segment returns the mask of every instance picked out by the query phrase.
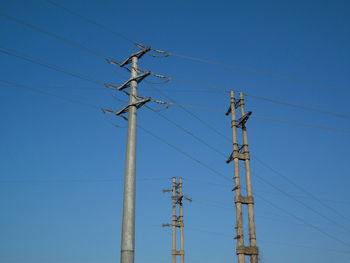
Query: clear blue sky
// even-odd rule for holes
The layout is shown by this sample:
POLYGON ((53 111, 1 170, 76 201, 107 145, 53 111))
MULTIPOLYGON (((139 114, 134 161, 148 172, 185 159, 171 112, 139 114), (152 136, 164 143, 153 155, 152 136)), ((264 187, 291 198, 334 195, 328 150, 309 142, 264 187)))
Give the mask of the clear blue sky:
MULTIPOLYGON (((178 1, 65 1, 61 4, 130 38, 158 49, 311 82, 340 89, 334 90, 188 60, 177 57, 157 58, 146 56, 140 61, 140 67, 157 73, 192 82, 198 82, 224 89, 234 89, 250 94, 345 114, 345 118, 295 108, 246 97, 246 107, 256 116, 349 130, 350 22, 350 4, 346 1, 178 1)), ((126 125, 122 119, 102 114, 100 110, 14 86, 1 83, 0 189, 0 263, 106 263, 119 262, 126 130, 112 125, 126 125)), ((349 171, 350 145, 349 132, 299 126, 252 118, 248 121, 248 137, 250 152, 322 201, 322 205, 276 174, 260 165, 255 159, 250 160, 252 172, 313 209, 316 213, 253 176, 253 191, 257 194, 255 206, 257 241, 261 254, 261 262, 276 263, 308 262, 329 263, 350 262, 350 244, 350 229, 349 171), (270 205, 269 202, 285 209, 288 213, 270 205), (305 222, 298 221, 291 213, 305 222)), ((193 203, 185 203, 185 259, 188 263, 235 262, 235 219, 232 184, 144 132, 137 130, 136 262, 149 263, 170 262, 171 238, 169 230, 160 227, 171 220, 171 199, 160 191, 170 186, 172 176, 184 176, 184 193, 194 199, 193 203)), ((13 49, 99 81, 119 85, 128 78, 128 73, 97 56, 0 16, 1 37, 0 46, 13 49)), ((110 58, 122 60, 137 49, 131 43, 67 13, 45 1, 2 1, 1 12, 32 24, 97 51, 110 58)), ((101 107, 118 110, 125 104, 114 99, 105 87, 4 54, 0 52, 1 80, 14 82, 101 107)), ((138 110, 138 123, 228 177, 233 177, 233 166, 225 164, 225 159, 146 108, 138 110)), ((226 111, 229 104, 228 93, 174 81, 156 87, 179 103, 226 111)), ((232 144, 177 107, 171 107, 162 113, 228 156, 232 150, 232 144)), ((231 134, 230 119, 222 113, 189 109, 229 138, 231 134)), ((167 98, 151 89, 149 83, 139 85, 139 94, 162 100, 167 98)), ((126 100, 126 95, 115 92, 114 96, 126 100)))

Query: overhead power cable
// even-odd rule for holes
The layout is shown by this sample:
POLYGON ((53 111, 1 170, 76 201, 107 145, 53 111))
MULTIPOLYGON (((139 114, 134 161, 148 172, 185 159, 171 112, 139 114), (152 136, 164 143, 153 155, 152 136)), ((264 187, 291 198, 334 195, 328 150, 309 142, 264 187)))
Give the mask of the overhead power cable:
POLYGON ((302 109, 304 110, 317 112, 335 116, 345 118, 350 119, 350 115, 334 112, 332 112, 316 108, 292 103, 276 100, 271 98, 253 95, 245 93, 244 92, 244 96, 260 100, 268 101, 274 103, 280 104, 302 109))
POLYGON ((272 202, 269 201, 260 195, 256 194, 255 195, 257 196, 265 202, 272 206, 273 207, 281 211, 282 211, 290 216, 316 230, 330 238, 348 247, 350 247, 350 245, 342 240, 332 235, 318 227, 308 222, 304 219, 295 215, 286 209, 280 207, 272 202))
MULTIPOLYGON (((260 242, 264 244, 267 243, 271 243, 275 245, 277 244, 282 245, 295 247, 299 247, 309 249, 315 249, 325 251, 331 251, 337 253, 346 254, 350 254, 350 251, 342 250, 340 250, 325 248, 316 247, 303 245, 289 243, 285 243, 277 241, 269 241, 258 239, 259 244, 260 242)), ((232 238, 232 235, 225 233, 221 232, 217 232, 205 230, 197 228, 186 227, 186 229, 190 230, 191 231, 199 232, 211 235, 217 235, 224 236, 232 238)))
POLYGON ((349 221, 350 221, 350 219, 337 211, 337 210, 330 206, 326 204, 320 199, 313 194, 302 187, 300 186, 288 177, 284 175, 280 172, 273 168, 265 162, 260 159, 253 154, 251 154, 254 159, 263 166, 277 175, 281 178, 288 182, 288 183, 292 185, 308 196, 315 200, 321 205, 327 209, 328 209, 345 219, 349 221))
MULTIPOLYGON (((284 191, 267 180, 257 175, 254 175, 258 178, 264 182, 268 184, 283 194, 297 202, 303 206, 307 208, 311 211, 324 218, 330 222, 334 224, 343 229, 345 229, 350 232, 350 230, 339 224, 335 221, 328 217, 323 215, 313 208, 305 203, 293 197, 293 196, 288 193, 284 191)), ((183 127, 179 127, 183 130, 187 133, 189 133, 188 132, 187 128, 186 131, 183 127)), ((208 144, 210 148, 215 148, 213 147, 207 143, 206 144, 207 146, 208 144)), ((200 138, 199 137, 200 141, 204 141, 200 138)), ((197 136, 194 138, 198 140, 197 136)), ((169 120, 167 117, 166 119, 169 121, 169 120)), ((179 126, 177 123, 176 126, 179 126)), ((190 135, 192 134, 191 132, 190 135)), ((224 153, 223 155, 225 156, 224 153)))
POLYGON ((146 108, 157 114, 170 123, 176 127, 192 137, 199 142, 215 152, 221 156, 226 157, 227 157, 225 153, 222 152, 216 148, 207 143, 207 142, 194 134, 187 129, 181 126, 181 125, 170 119, 163 114, 157 111, 146 105, 145 106, 146 108))
POLYGON ((54 1, 50 0, 45 0, 49 3, 56 7, 61 9, 70 14, 79 18, 104 30, 118 37, 134 44, 138 43, 128 38, 124 35, 113 30, 108 27, 103 25, 104 24, 97 23, 97 22, 78 13, 73 11, 62 5, 54 1))
POLYGON ((158 140, 172 148, 183 155, 202 166, 208 170, 221 177, 228 181, 232 182, 231 178, 226 176, 220 172, 201 161, 189 154, 182 150, 181 148, 170 143, 168 141, 161 137, 146 129, 139 125, 137 125, 137 127, 158 140))
POLYGON ((350 93, 350 90, 346 89, 338 88, 330 86, 302 80, 277 74, 274 74, 266 72, 256 70, 243 67, 231 65, 227 64, 200 58, 178 54, 170 52, 169 51, 169 55, 170 55, 185 59, 199 62, 204 63, 220 66, 226 68, 237 71, 241 71, 258 74, 259 75, 263 75, 268 77, 286 80, 315 87, 328 89, 345 92, 350 93))
POLYGON ((92 108, 101 110, 101 107, 96 106, 79 100, 73 99, 63 96, 55 94, 49 92, 34 88, 30 87, 20 84, 12 82, 5 80, 0 80, 0 82, 2 82, 10 85, 13 86, 29 90, 35 92, 40 93, 45 95, 50 96, 57 98, 61 100, 68 101, 68 102, 78 104, 92 108))
MULTIPOLYGON (((343 118, 350 119, 350 115, 342 113, 334 112, 329 111, 313 107, 287 102, 278 100, 271 98, 253 95, 252 94, 248 94, 244 92, 244 96, 260 100, 267 101, 277 104, 289 106, 290 107, 299 108, 307 111, 318 112, 318 113, 330 115, 343 118)), ((214 90, 219 91, 228 92, 231 90, 225 89, 224 89, 209 85, 197 82, 182 80, 175 78, 168 77, 169 80, 186 83, 187 84, 195 86, 203 87, 214 90)), ((235 90, 233 91, 237 92, 239 91, 235 90)))
MULTIPOLYGON (((210 129, 220 136, 224 137, 227 140, 231 142, 232 140, 205 121, 194 114, 190 111, 185 108, 189 107, 187 105, 177 104, 177 102, 172 98, 168 96, 164 93, 162 92, 158 89, 154 87, 150 87, 154 90, 166 98, 175 105, 178 105, 181 109, 194 118, 199 121, 208 128, 210 129)), ((207 110, 200 107, 196 107, 193 109, 205 110, 207 110)), ((221 111, 214 111, 219 112, 221 113, 221 111)), ((223 113, 224 113, 223 111, 222 112, 223 113)))
POLYGON ((47 35, 51 37, 66 43, 70 45, 88 52, 94 55, 105 59, 107 57, 97 51, 87 47, 83 45, 70 40, 56 34, 48 31, 36 26, 22 20, 6 14, 0 11, 0 16, 1 16, 8 19, 23 25, 30 28, 47 35))
MULTIPOLYGON (((210 64, 222 67, 233 70, 238 71, 248 72, 273 78, 286 80, 301 84, 304 84, 310 86, 346 92, 349 94, 350 90, 346 89, 338 88, 331 86, 298 79, 277 74, 274 74, 266 72, 238 66, 231 65, 210 60, 206 59, 202 59, 197 57, 183 55, 175 53, 162 50, 152 49, 154 51, 163 54, 162 56, 168 57, 169 56, 173 56, 185 59, 203 63, 210 64)), ((124 35, 111 29, 110 28, 80 14, 74 11, 73 11, 66 7, 51 0, 46 0, 51 4, 77 17, 106 31, 107 32, 111 33, 119 38, 123 39, 141 48, 144 46, 135 41, 130 39, 124 35)))
POLYGON ((268 117, 255 115, 252 115, 252 118, 277 122, 293 125, 300 126, 308 127, 318 129, 329 130, 346 133, 350 133, 350 130, 344 129, 335 128, 331 127, 317 125, 309 124, 309 123, 290 121, 286 120, 276 119, 268 117))
POLYGON ((299 200, 292 195, 273 184, 261 176, 258 175, 254 173, 252 173, 252 175, 270 186, 284 195, 298 203, 319 216, 323 218, 329 222, 349 232, 350 232, 350 230, 346 227, 338 223, 334 220, 324 215, 316 210, 311 206, 299 200))
POLYGON ((0 46, 0 52, 7 55, 19 58, 38 65, 55 70, 74 77, 77 78, 88 81, 97 85, 103 85, 104 87, 104 83, 100 81, 92 79, 91 78, 81 74, 73 72, 57 65, 49 63, 37 58, 35 58, 19 52, 13 49, 10 49, 6 47, 2 46, 0 46))

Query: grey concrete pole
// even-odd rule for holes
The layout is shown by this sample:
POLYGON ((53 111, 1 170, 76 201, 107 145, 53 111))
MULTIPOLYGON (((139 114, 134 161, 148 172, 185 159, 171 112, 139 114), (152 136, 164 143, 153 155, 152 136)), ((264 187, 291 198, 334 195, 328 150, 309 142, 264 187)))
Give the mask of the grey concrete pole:
MULTIPOLYGON (((183 199, 182 197, 180 204, 180 245, 181 259, 181 263, 184 263, 184 235, 183 230, 184 226, 183 217, 183 199)), ((183 195, 182 181, 182 177, 179 178, 180 197, 180 199, 183 195)))
MULTIPOLYGON (((248 210, 249 230, 249 234, 250 246, 252 247, 256 247, 256 235, 255 231, 254 212, 253 204, 249 203, 248 206, 248 210)), ((251 180, 250 167, 250 163, 249 159, 245 159, 245 167, 246 181, 246 185, 247 197, 251 197, 252 195, 252 187, 251 180)), ((244 152, 248 154, 248 148, 247 131, 245 126, 243 126, 242 131, 244 152)), ((245 114, 244 103, 244 97, 242 92, 240 92, 240 100, 241 114, 242 118, 245 114)), ((251 255, 251 263, 258 263, 258 255, 251 255)))
POLYGON ((176 263, 176 198, 176 179, 177 178, 173 177, 173 181, 172 196, 173 211, 172 222, 172 263, 176 263))
MULTIPOLYGON (((124 192, 123 207, 122 230, 121 255, 121 263, 134 263, 135 227, 135 193, 136 171, 136 114, 137 110, 135 106, 129 107, 128 120, 127 143, 126 150, 125 175, 124 180, 124 192)), ((137 89, 137 81, 131 81, 129 103, 131 104, 136 101, 137 89)), ((137 67, 138 59, 135 55, 132 59, 131 78, 136 77, 137 75, 137 67)))
MULTIPOLYGON (((244 247, 243 225, 242 222, 242 205, 239 201, 235 203, 236 207, 236 220, 237 226, 236 224, 237 232, 237 247, 244 247)), ((232 90, 230 94, 231 100, 231 107, 232 127, 233 147, 233 151, 238 153, 237 133, 236 124, 236 115, 235 108, 234 93, 232 90)), ((237 156, 233 161, 234 161, 234 176, 235 186, 238 187, 235 192, 236 197, 237 196, 241 196, 240 182, 239 167, 239 160, 237 156)), ((244 254, 238 254, 238 263, 243 263, 245 262, 245 258, 244 254)))

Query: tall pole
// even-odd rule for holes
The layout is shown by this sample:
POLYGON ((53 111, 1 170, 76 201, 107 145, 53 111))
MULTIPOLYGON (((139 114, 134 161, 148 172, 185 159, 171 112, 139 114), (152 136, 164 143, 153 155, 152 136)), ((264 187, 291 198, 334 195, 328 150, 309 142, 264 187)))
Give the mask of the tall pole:
MULTIPOLYGON (((252 247, 256 247, 256 236, 255 231, 254 214, 253 203, 248 203, 248 214, 249 230, 249 234, 250 246, 252 247)), ((252 186, 251 181, 250 166, 250 162, 249 158, 244 159, 245 164, 246 184, 246 188, 247 196, 248 198, 252 198, 252 186)), ((249 154, 248 147, 247 130, 245 124, 242 128, 243 142, 243 146, 244 152, 245 154, 249 154)), ((244 97, 242 92, 240 92, 240 102, 241 114, 242 118, 245 114, 244 103, 244 97)), ((258 263, 258 255, 256 254, 252 254, 251 257, 251 263, 258 263)))
MULTIPOLYGON (((121 263, 134 263, 135 228, 135 204, 136 160, 136 114, 137 110, 136 106, 130 106, 128 116, 127 144, 126 149, 125 175, 124 180, 124 192, 123 207, 122 230, 121 255, 121 263)), ((132 105, 136 102, 137 88, 137 80, 131 80, 130 87, 129 104, 132 105)), ((132 56, 131 78, 136 78, 137 76, 138 56, 132 56)))
POLYGON ((181 263, 184 263, 184 241, 183 230, 184 226, 183 217, 183 194, 182 181, 182 177, 180 177, 179 180, 179 184, 180 192, 179 190, 180 198, 180 245, 181 259, 181 263))
MULTIPOLYGON (((236 108, 234 96, 234 92, 232 91, 230 92, 231 104, 231 114, 232 126, 233 148, 234 173, 235 189, 235 197, 241 197, 240 180, 239 168, 238 149, 237 137, 236 118, 236 108)), ((242 224, 242 202, 235 202, 236 210, 236 223, 237 237, 236 235, 237 243, 237 247, 244 247, 243 222, 242 224)), ((238 263, 245 263, 245 255, 242 253, 238 253, 238 263)))
POLYGON ((177 178, 173 177, 172 196, 172 209, 173 213, 172 218, 172 263, 176 263, 176 227, 177 223, 176 210, 176 179, 177 178))
POLYGON ((163 193, 170 192, 172 193, 172 224, 162 224, 163 227, 172 227, 172 252, 171 250, 172 258, 172 263, 176 263, 176 257, 180 255, 180 263, 184 263, 184 238, 183 207, 183 200, 185 199, 190 202, 193 200, 187 196, 183 196, 183 180, 180 176, 178 184, 176 181, 176 177, 172 177, 172 189, 163 189, 163 193), (180 250, 177 250, 176 237, 176 228, 180 228, 180 250), (177 210, 179 210, 179 216, 176 215, 177 210), (176 207, 179 206, 179 209, 176 207))

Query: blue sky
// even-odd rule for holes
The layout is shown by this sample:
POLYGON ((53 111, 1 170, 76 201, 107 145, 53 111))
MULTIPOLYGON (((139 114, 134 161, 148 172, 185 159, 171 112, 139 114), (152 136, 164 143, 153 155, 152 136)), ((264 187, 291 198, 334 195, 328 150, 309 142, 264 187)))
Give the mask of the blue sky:
MULTIPOLYGON (((230 65, 284 76, 317 84, 313 85, 189 60, 174 56, 163 58, 142 57, 139 66, 176 79, 199 83, 227 90, 233 89, 250 94, 348 115, 343 118, 246 97, 246 109, 254 112, 248 123, 249 151, 295 184, 290 183, 252 158, 251 165, 255 204, 257 243, 260 249, 261 262, 301 262, 336 263, 350 261, 350 205, 348 187, 349 181, 349 132, 299 126, 252 117, 257 116, 345 130, 350 130, 348 102, 349 98, 350 38, 348 33, 350 5, 344 1, 187 1, 59 1, 65 6, 131 39, 168 52, 210 60, 230 65), (316 196, 321 204, 310 196, 316 196), (308 195, 299 188, 307 189, 308 195)), ((115 127, 126 125, 122 119, 103 114, 100 110, 1 82, 0 190, 0 261, 6 263, 70 263, 119 262, 120 251, 121 222, 126 129, 115 127)), ((194 199, 193 203, 185 203, 185 259, 187 263, 236 262, 234 236, 235 217, 232 188, 233 184, 186 157, 143 131, 137 130, 136 262, 157 263, 170 262, 171 238, 169 230, 160 227, 171 220, 171 199, 160 190, 170 187, 172 176, 182 176, 184 180, 184 193, 194 199)), ((119 85, 128 79, 128 72, 107 63, 103 58, 10 20, 0 15, 1 36, 0 46, 31 56, 99 81, 119 85)), ((3 1, 0 12, 22 20, 120 61, 138 49, 129 42, 82 20, 44 1, 3 1)), ((104 108, 118 110, 125 105, 112 97, 110 92, 102 86, 0 52, 1 80, 12 82, 104 108)), ((139 94, 162 100, 168 99, 150 87, 155 87, 180 104, 203 107, 211 110, 187 109, 228 137, 231 137, 230 117, 223 115, 229 105, 229 95, 224 92, 177 81, 154 86, 144 82, 139 87, 139 94)), ((224 158, 151 111, 143 108, 138 111, 138 123, 229 178, 233 176, 233 166, 226 164, 224 158)), ((175 105, 162 113, 228 156, 232 150, 232 144, 175 105)), ((112 92, 113 96, 126 100, 124 93, 112 92)))

